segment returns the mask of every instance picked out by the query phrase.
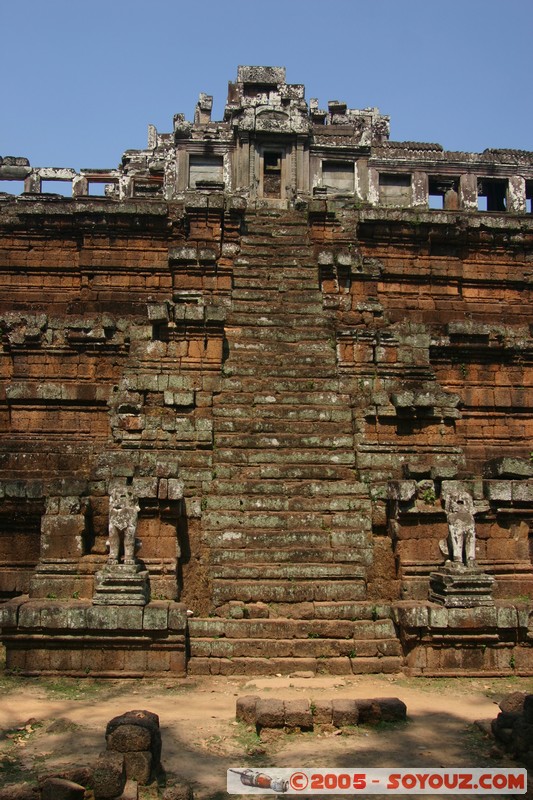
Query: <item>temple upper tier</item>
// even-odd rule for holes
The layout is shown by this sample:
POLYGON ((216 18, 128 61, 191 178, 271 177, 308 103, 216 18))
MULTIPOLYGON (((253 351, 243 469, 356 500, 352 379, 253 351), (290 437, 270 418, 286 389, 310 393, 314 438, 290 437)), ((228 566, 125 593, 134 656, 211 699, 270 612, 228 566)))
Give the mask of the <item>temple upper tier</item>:
POLYGON ((201 93, 191 122, 181 113, 174 116, 172 133, 160 133, 150 124, 147 150, 126 150, 117 169, 73 169, 32 167, 25 158, 7 156, 0 160, 0 188, 29 197, 46 194, 53 198, 55 181, 71 182, 74 198, 103 193, 107 198, 124 199, 135 197, 180 200, 189 192, 224 193, 286 205, 301 198, 326 197, 348 204, 408 208, 521 213, 530 213, 533 194, 533 152, 489 149, 481 153, 451 152, 434 143, 389 141, 389 117, 382 115, 377 108, 350 109, 345 102, 330 100, 327 109, 320 109, 316 99, 305 100, 305 86, 286 83, 284 67, 239 66, 236 82, 230 82, 223 121, 212 121, 212 96, 201 93))

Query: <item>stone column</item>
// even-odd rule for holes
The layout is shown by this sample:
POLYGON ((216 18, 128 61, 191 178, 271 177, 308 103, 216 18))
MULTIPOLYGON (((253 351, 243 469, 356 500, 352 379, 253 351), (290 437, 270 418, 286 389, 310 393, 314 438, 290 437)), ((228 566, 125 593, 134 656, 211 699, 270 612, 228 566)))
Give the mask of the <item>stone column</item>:
POLYGON ((520 214, 526 212, 526 180, 521 176, 511 176, 508 181, 507 198, 507 211, 510 213, 516 213, 520 214))
POLYGON ((465 210, 478 210, 478 180, 477 175, 468 173, 461 175, 460 180, 459 195, 461 208, 465 210))
POLYGON ((428 208, 429 186, 428 176, 426 172, 414 171, 412 179, 412 205, 416 207, 428 208))

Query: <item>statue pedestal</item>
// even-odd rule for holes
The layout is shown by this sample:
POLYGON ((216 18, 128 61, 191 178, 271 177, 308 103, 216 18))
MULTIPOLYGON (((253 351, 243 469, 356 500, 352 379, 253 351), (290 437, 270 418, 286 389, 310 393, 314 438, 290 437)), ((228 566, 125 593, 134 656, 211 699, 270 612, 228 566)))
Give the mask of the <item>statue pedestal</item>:
POLYGON ((95 576, 95 587, 93 599, 93 604, 114 606, 121 605, 146 605, 149 599, 149 592, 148 571, 142 569, 139 564, 108 564, 99 572, 95 576))
POLYGON ((429 600, 451 608, 472 608, 482 606, 490 606, 494 604, 492 594, 494 578, 475 567, 468 567, 462 564, 449 562, 437 571, 430 574, 430 585, 429 600))

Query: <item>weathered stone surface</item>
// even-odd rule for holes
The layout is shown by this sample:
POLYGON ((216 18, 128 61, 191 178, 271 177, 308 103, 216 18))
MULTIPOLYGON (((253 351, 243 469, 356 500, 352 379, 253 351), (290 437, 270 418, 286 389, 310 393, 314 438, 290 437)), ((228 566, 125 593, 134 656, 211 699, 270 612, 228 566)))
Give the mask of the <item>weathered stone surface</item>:
POLYGON ((130 752, 150 750, 152 743, 151 731, 149 729, 136 724, 121 724, 106 736, 107 745, 108 749, 124 753, 130 752))
POLYGON ((147 751, 137 751, 133 752, 129 751, 124 753, 124 757, 127 780, 133 780, 142 785, 146 785, 150 783, 152 775, 153 756, 151 752, 147 751))
POLYGON ((236 705, 236 718, 237 720, 249 725, 253 725, 256 723, 257 707, 257 703, 260 698, 254 695, 248 695, 237 698, 236 705))
POLYGON ((263 699, 259 699, 256 704, 256 723, 258 728, 282 728, 284 724, 284 704, 282 700, 272 698, 267 700, 263 699))
POLYGON ((357 703, 355 700, 345 699, 334 699, 332 702, 332 724, 337 727, 341 727, 347 725, 355 725, 358 723, 359 715, 359 711, 357 703))
POLYGON ((379 700, 365 699, 361 700, 357 698, 356 703, 358 711, 358 724, 367 724, 374 725, 380 722, 383 718, 382 707, 379 700))
POLYGON ((112 719, 106 727, 106 741, 115 736, 118 743, 121 747, 129 747, 128 742, 130 736, 134 737, 134 741, 140 745, 139 750, 149 749, 154 757, 154 766, 159 764, 161 752, 161 736, 159 728, 159 718, 155 713, 144 710, 133 710, 112 719), (116 733, 123 727, 128 728, 125 734, 116 733), (133 728, 138 729, 133 732, 133 728))
POLYGON ((122 792, 126 783, 126 773, 123 753, 108 751, 101 753, 96 763, 94 774, 94 790, 95 798, 103 800, 107 800, 118 797, 122 792))
POLYGON ((60 778, 49 778, 42 784, 41 793, 41 800, 84 800, 85 794, 85 787, 68 780, 60 778))
MULTIPOLYGON (((526 693, 520 692, 514 692, 505 696, 498 704, 503 713, 509 713, 518 714, 525 713, 525 700, 529 697, 526 693)), ((533 721, 528 719, 527 721, 533 721)))
MULTIPOLYGON (((435 143, 390 142, 388 118, 374 108, 352 109, 345 101, 306 102, 303 84, 287 84, 284 67, 242 66, 230 88, 223 121, 211 121, 212 97, 201 93, 192 121, 177 113, 167 135, 150 126, 147 150, 127 150, 118 169, 80 170, 33 166, 21 157, 0 160, 2 180, 25 179, 25 197, 1 197, 0 414, 3 433, 0 472, 0 599, 32 594, 30 603, 0 611, 8 632, 8 663, 20 669, 134 673, 184 671, 185 650, 174 647, 174 635, 185 630, 190 609, 191 672, 245 674, 309 670, 332 674, 368 673, 403 668, 403 656, 417 660, 409 636, 425 637, 426 667, 503 670, 497 645, 516 639, 521 672, 530 670, 525 615, 506 605, 476 617, 426 608, 428 577, 443 565, 441 542, 447 535, 445 483, 470 494, 476 523, 476 552, 460 553, 495 578, 493 597, 504 600, 533 594, 533 578, 526 540, 532 523, 530 354, 532 323, 529 207, 533 174, 532 153, 488 149, 481 153, 449 153, 435 143), (146 565, 145 578, 113 582, 104 566, 110 514, 108 499, 118 480, 139 498, 137 557, 146 565), (457 646, 470 628, 492 630, 483 658, 457 646), (131 608, 148 600, 153 599, 142 620, 145 649, 119 644, 140 626, 131 608), (74 201, 45 197, 42 181, 71 181, 74 201), (390 607, 400 600, 420 606, 396 611, 396 624, 350 628, 345 622, 371 621, 391 619, 390 607), (52 633, 77 631, 78 644, 60 649, 52 633), (82 646, 86 629, 94 642, 100 629, 110 647, 82 646), (53 607, 54 596, 66 603, 82 597, 92 607, 53 607), (287 625, 291 622, 341 621, 329 627, 287 625), (93 183, 106 184, 106 198, 92 195, 93 183), (185 612, 170 607, 180 593, 185 612), (221 617, 218 629, 208 623, 214 613, 221 617), (437 627, 447 640, 436 648, 437 627), (489 213, 477 210, 481 195, 489 213), (329 604, 344 605, 337 617, 329 604), (257 620, 278 624, 259 629, 257 620)), ((450 612, 464 610, 450 599, 450 612)))
POLYGON ((194 794, 191 786, 185 781, 177 782, 173 785, 168 787, 163 790, 162 800, 193 800, 194 794))
POLYGON ((381 717, 383 721, 402 721, 406 719, 407 709, 405 703, 397 698, 376 698, 373 702, 378 705, 381 710, 381 717))
POLYGON ((289 727, 296 727, 304 729, 309 729, 313 727, 313 718, 310 706, 309 701, 303 700, 284 700, 284 724, 289 727))

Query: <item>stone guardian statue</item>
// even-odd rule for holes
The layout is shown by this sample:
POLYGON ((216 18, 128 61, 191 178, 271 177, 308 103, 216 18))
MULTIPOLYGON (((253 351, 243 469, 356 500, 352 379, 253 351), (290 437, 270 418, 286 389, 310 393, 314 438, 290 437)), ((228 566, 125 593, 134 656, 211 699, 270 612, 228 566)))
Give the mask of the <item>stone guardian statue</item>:
POLYGON ((449 531, 449 540, 451 561, 455 564, 461 564, 468 567, 476 566, 475 551, 475 533, 474 504, 471 495, 463 490, 456 490, 447 494, 445 498, 445 509, 449 531))
POLYGON ((136 534, 138 513, 140 509, 136 498, 128 487, 122 486, 111 489, 109 505, 109 551, 108 564, 113 565, 119 564, 121 548, 123 549, 123 564, 132 565, 136 563, 135 556, 136 534))

